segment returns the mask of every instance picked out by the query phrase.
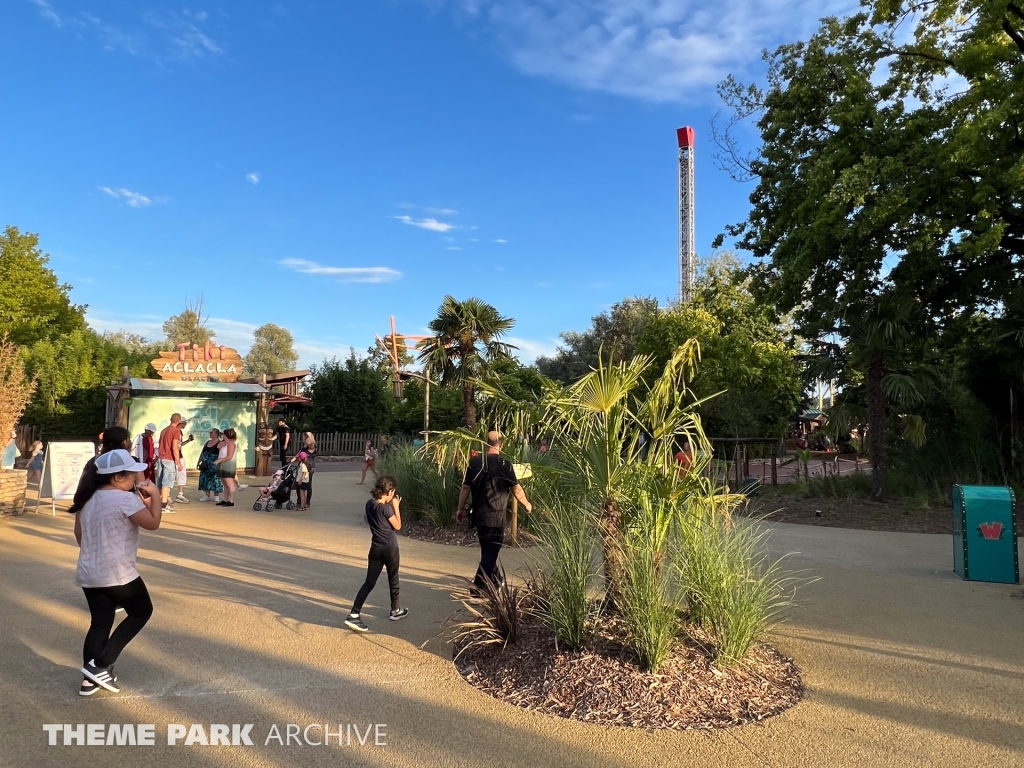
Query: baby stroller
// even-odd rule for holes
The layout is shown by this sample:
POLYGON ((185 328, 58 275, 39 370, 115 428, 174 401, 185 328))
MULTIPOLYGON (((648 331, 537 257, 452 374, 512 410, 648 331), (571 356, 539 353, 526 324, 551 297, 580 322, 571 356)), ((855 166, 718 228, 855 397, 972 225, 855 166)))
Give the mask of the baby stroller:
POLYGON ((272 511, 276 508, 283 506, 290 510, 294 509, 296 505, 291 499, 291 493, 296 483, 296 465, 289 465, 286 469, 276 471, 270 484, 260 490, 260 497, 254 502, 253 509, 257 511, 263 510, 272 511))

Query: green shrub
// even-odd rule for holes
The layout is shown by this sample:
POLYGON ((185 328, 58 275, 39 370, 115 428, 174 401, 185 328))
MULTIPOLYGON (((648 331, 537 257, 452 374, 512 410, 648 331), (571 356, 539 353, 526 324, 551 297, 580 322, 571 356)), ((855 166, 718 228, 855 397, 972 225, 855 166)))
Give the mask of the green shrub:
POLYGON ((403 500, 403 511, 407 510, 412 520, 420 519, 425 516, 437 526, 450 526, 453 522, 463 477, 461 471, 454 467, 439 471, 434 464, 409 442, 394 441, 385 455, 381 457, 377 466, 380 475, 393 475, 398 483, 398 492, 403 500))
POLYGON ((742 661, 754 644, 761 639, 782 611, 792 604, 795 577, 782 575, 779 561, 770 561, 764 551, 768 530, 757 522, 705 509, 689 518, 682 528, 682 550, 676 564, 684 588, 691 621, 707 630, 713 638, 718 661, 725 666, 742 661))
POLYGON ((454 641, 459 648, 456 658, 466 651, 478 646, 516 644, 519 639, 523 617, 527 611, 532 595, 531 584, 524 589, 506 581, 504 570, 499 568, 497 584, 487 578, 482 588, 477 588, 467 579, 465 586, 453 591, 453 597, 462 604, 463 608, 445 622, 454 628, 454 641))
POLYGON ((642 530, 634 528, 626 532, 623 543, 623 567, 620 576, 621 582, 617 593, 619 597, 618 608, 629 632, 628 642, 643 669, 656 670, 668 657, 679 630, 677 601, 672 594, 668 579, 671 570, 663 565, 662 555, 653 544, 653 539, 642 530))
POLYGON ((537 528, 544 557, 540 581, 541 611, 555 631, 557 640, 571 650, 582 647, 588 635, 589 622, 598 610, 589 597, 588 590, 597 573, 594 555, 598 540, 596 520, 585 508, 557 498, 554 503, 542 503, 543 512, 535 511, 537 528))

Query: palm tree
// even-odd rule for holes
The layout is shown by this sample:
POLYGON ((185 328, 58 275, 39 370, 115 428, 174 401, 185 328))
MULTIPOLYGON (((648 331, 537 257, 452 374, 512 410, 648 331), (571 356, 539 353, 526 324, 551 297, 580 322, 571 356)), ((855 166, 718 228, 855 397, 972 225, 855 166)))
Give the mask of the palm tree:
MULTIPOLYGON (((654 363, 649 356, 636 356, 632 360, 610 364, 599 355, 597 368, 567 387, 545 378, 542 391, 529 401, 508 395, 499 382, 483 381, 477 385, 487 396, 488 414, 505 435, 507 444, 519 445, 530 434, 547 434, 558 448, 548 456, 549 470, 557 475, 557 487, 592 515, 601 540, 608 597, 614 604, 622 574, 625 530, 634 525, 640 509, 636 500, 647 495, 660 500, 658 522, 646 534, 654 537, 654 551, 661 553, 674 518, 684 510, 680 499, 693 496, 697 484, 710 496, 701 472, 692 472, 682 483, 674 456, 684 439, 696 447, 698 456, 710 457, 710 445, 703 432, 697 409, 702 402, 693 399, 689 386, 701 354, 696 340, 689 340, 676 351, 660 377, 651 385, 645 384, 645 375, 654 363)), ((475 450, 482 450, 481 438, 465 430, 441 434, 431 445, 432 456, 439 466, 448 466, 475 450)))
MULTIPOLYGON (((866 389, 868 434, 872 466, 872 498, 881 499, 886 490, 886 424, 887 402, 904 407, 923 401, 917 382, 905 362, 909 349, 919 338, 920 330, 914 302, 891 293, 876 298, 850 321, 851 332, 848 347, 848 358, 853 367, 864 371, 866 389)), ((924 423, 918 416, 902 415, 904 436, 917 445, 924 443, 924 423)))
POLYGON ((463 391, 464 423, 467 429, 474 430, 477 422, 476 393, 476 381, 484 375, 493 361, 510 357, 515 347, 499 340, 514 326, 515 319, 501 316, 493 306, 474 297, 461 302, 447 295, 439 308, 437 317, 429 323, 429 327, 434 336, 421 342, 419 360, 425 367, 443 385, 461 386, 463 391))

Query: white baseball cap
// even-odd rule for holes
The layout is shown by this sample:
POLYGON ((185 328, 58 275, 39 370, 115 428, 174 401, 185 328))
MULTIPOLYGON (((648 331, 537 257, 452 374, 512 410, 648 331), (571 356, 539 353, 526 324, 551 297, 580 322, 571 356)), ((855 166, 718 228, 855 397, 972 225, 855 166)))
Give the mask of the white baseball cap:
POLYGON ((115 474, 121 472, 141 472, 147 469, 147 465, 136 461, 126 449, 117 449, 100 455, 94 460, 97 473, 102 475, 115 474))
POLYGON ((145 431, 156 432, 157 432, 157 426, 153 423, 148 423, 145 427, 145 431))

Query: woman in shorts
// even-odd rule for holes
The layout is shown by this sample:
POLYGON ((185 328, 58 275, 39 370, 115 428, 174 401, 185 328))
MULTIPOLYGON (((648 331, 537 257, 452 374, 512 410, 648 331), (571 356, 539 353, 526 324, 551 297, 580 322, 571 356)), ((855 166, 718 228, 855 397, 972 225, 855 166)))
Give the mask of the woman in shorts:
POLYGON ((237 468, 236 458, 237 454, 237 433, 232 427, 224 430, 223 435, 225 439, 221 443, 216 463, 218 474, 224 486, 223 500, 219 502, 218 506, 234 507, 233 499, 238 485, 236 480, 237 468))
POLYGON ((372 471, 376 479, 377 475, 375 468, 375 460, 377 456, 377 452, 371 440, 367 440, 364 447, 364 457, 365 463, 362 472, 361 480, 358 484, 364 484, 367 472, 372 471))

